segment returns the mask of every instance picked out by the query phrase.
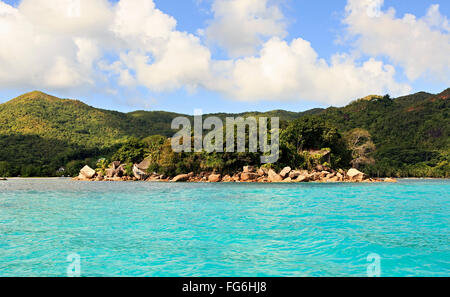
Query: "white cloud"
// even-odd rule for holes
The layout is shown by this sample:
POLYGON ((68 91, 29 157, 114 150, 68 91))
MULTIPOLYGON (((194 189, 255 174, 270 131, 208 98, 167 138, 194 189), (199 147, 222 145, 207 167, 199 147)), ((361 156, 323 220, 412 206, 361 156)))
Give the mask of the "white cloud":
POLYGON ((199 38, 191 34, 176 31, 176 20, 157 9, 152 1, 142 0, 121 0, 115 9, 116 15, 112 29, 124 44, 125 52, 122 52, 120 62, 119 79, 122 85, 131 85, 135 83, 145 86, 154 91, 174 90, 182 87, 195 88, 203 81, 208 74, 211 57, 208 49, 201 44, 199 38), (134 78, 130 72, 135 72, 134 78))
POLYGON ((347 15, 344 21, 348 26, 348 33, 358 37, 356 47, 363 53, 373 56, 386 56, 394 63, 403 67, 407 76, 411 80, 415 80, 421 77, 426 77, 450 83, 450 28, 448 19, 439 13, 439 5, 432 5, 424 18, 418 18, 411 14, 405 14, 402 18, 396 17, 393 7, 386 11, 380 10, 384 0, 348 0, 346 9, 347 15), (374 7, 378 7, 375 14, 371 13, 374 7))
POLYGON ((92 84, 93 80, 89 77, 91 73, 92 64, 99 55, 99 50, 92 39, 101 40, 102 34, 107 26, 107 18, 109 11, 109 5, 107 1, 99 0, 95 1, 85 0, 80 0, 81 14, 76 16, 69 15, 66 7, 60 1, 42 0, 23 0, 17 8, 0 2, 0 28, 1 32, 0 53, 0 86, 5 87, 69 88, 92 84))
POLYGON ((152 47, 159 42, 166 40, 170 37, 170 33, 174 31, 176 26, 176 20, 172 17, 163 13, 161 10, 156 9, 154 2, 150 0, 121 0, 114 9, 114 16, 112 28, 111 28, 114 33, 125 42, 127 46, 131 45, 137 47, 151 48, 152 47))
MULTIPOLYGON (((101 86, 107 93, 114 94, 121 88, 145 87, 153 92, 169 91, 184 88, 190 91, 201 88, 220 93, 232 99, 247 101, 268 100, 313 100, 326 104, 344 104, 355 98, 374 93, 400 95, 408 92, 412 89, 406 84, 395 82, 395 68, 373 58, 362 62, 347 54, 336 54, 329 63, 320 58, 309 42, 299 38, 289 42, 282 40, 286 35, 282 12, 278 7, 264 0, 216 0, 214 6, 215 18, 205 32, 209 38, 215 30, 223 33, 223 40, 217 40, 234 55, 247 55, 224 60, 214 60, 209 49, 198 36, 177 30, 175 19, 156 8, 153 0, 122 0, 113 5, 106 0, 80 0, 79 5, 68 9, 62 2, 74 3, 78 0, 23 0, 17 8, 0 2, 0 87, 7 87, 83 90, 101 86)), ((448 27, 447 18, 437 18, 435 10, 430 10, 429 17, 434 20, 431 26, 448 27)))
POLYGON ((264 39, 276 36, 283 38, 287 35, 286 28, 286 24, 283 14, 277 5, 270 5, 268 0, 215 0, 212 7, 214 18, 205 31, 206 36, 208 40, 216 43, 227 50, 233 56, 243 56, 255 54, 258 48, 264 43, 264 39))
POLYGON ((406 94, 412 89, 406 84, 395 83, 395 71, 393 67, 372 59, 360 64, 347 55, 334 55, 331 64, 320 58, 308 42, 300 38, 293 40, 290 44, 277 38, 273 38, 265 44, 258 57, 250 57, 236 60, 232 63, 228 62, 221 62, 215 65, 216 69, 222 79, 214 81, 212 88, 220 90, 230 97, 249 101, 265 99, 270 100, 297 100, 302 97, 328 104, 344 104, 365 94, 382 94, 389 93, 396 95, 406 94))

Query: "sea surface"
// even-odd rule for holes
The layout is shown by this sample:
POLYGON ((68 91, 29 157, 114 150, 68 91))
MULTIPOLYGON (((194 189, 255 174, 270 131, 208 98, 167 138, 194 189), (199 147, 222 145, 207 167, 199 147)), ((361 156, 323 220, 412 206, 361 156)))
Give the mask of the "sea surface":
POLYGON ((80 182, 67 179, 14 179, 0 182, 0 276, 65 276, 74 274, 84 276, 361 276, 373 275, 392 276, 450 276, 450 180, 401 180, 396 184, 220 184, 120 182, 80 182))

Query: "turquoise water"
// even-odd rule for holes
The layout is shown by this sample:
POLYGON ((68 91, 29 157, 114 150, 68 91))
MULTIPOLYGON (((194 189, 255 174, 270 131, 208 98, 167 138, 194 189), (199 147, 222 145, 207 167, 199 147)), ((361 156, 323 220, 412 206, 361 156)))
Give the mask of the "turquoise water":
POLYGON ((179 184, 157 183, 97 183, 39 179, 35 180, 11 180, 0 183, 0 276, 66 276, 67 256, 76 252, 81 258, 81 276, 366 276, 368 254, 375 253, 380 255, 381 276, 450 276, 450 180, 403 180, 397 184, 179 184))

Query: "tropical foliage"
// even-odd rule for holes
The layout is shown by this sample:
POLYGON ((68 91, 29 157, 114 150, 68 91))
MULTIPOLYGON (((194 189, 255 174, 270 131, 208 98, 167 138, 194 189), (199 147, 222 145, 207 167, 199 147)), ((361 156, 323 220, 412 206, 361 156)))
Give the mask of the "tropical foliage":
MULTIPOLYGON (((152 164, 150 170, 170 175, 181 173, 204 171, 232 172, 246 165, 259 165, 259 153, 173 153, 168 137, 176 133, 170 128, 172 120, 180 115, 175 113, 139 111, 124 113, 93 108, 77 100, 60 99, 40 92, 31 92, 0 105, 0 176, 41 176, 76 175, 85 164, 103 171, 109 161, 118 160, 131 166, 145 158, 149 158, 152 164)), ((279 167, 285 166, 310 168, 320 164, 345 168, 355 166, 374 176, 385 176, 450 177, 450 125, 449 108, 450 88, 440 94, 434 95, 423 92, 394 99, 387 96, 370 96, 357 100, 342 108, 316 109, 300 113, 277 110, 265 113, 213 114, 219 118, 256 116, 280 117, 282 130, 281 137, 281 157, 279 162, 268 166, 279 167)))

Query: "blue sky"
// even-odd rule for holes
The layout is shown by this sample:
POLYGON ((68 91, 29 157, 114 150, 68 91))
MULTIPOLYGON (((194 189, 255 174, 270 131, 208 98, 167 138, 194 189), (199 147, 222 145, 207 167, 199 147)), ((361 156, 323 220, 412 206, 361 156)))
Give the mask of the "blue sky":
POLYGON ((109 6, 104 6, 104 0, 91 0, 99 5, 82 3, 82 17, 74 21, 60 13, 58 24, 46 23, 31 18, 38 6, 52 5, 52 0, 2 1, 9 6, 0 7, 0 25, 9 30, 7 35, 1 36, 1 43, 13 43, 0 50, 0 93, 1 103, 28 90, 38 89, 63 97, 76 98, 96 107, 124 111, 143 109, 191 113, 200 107, 205 112, 238 112, 256 110, 284 109, 298 111, 316 107, 341 106, 354 99, 373 93, 401 95, 411 92, 426 91, 436 93, 448 87, 450 79, 450 64, 447 51, 450 47, 449 27, 450 1, 366 0, 367 4, 380 9, 378 17, 366 17, 366 8, 353 0, 324 0, 318 1, 294 0, 245 0, 258 9, 232 5, 233 0, 156 0, 147 8, 148 14, 142 14, 142 28, 124 25, 137 18, 132 7, 121 0, 121 14, 117 12, 118 1, 111 1, 109 6), (22 14, 27 21, 25 26, 11 17, 15 13, 22 14), (156 24, 168 33, 162 37, 152 31, 156 24), (345 61, 333 64, 337 54, 346 56, 345 61), (50 50, 41 44, 44 39, 54 46, 50 50), (119 24, 111 35, 110 22, 119 24), (388 12, 389 8, 395 8, 395 15, 388 12), (87 58, 80 60, 80 51, 87 58), (87 8, 93 13, 85 16, 87 8), (90 22, 91 17, 101 21, 90 22), (155 19, 147 26, 143 23, 155 19), (23 39, 31 39, 29 45, 23 39), (83 43, 77 41, 81 36, 83 43))

